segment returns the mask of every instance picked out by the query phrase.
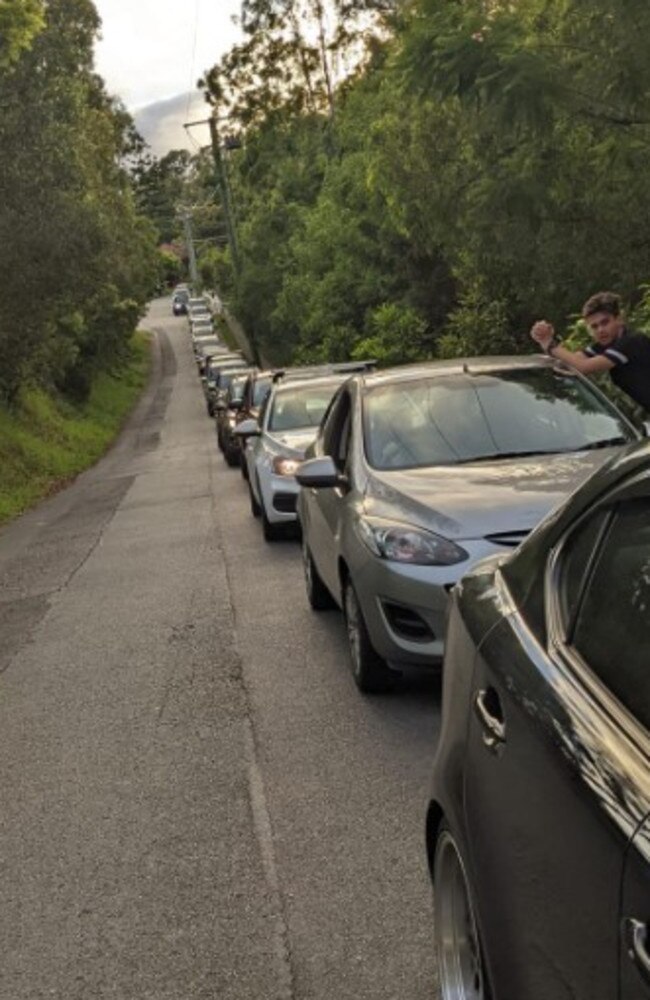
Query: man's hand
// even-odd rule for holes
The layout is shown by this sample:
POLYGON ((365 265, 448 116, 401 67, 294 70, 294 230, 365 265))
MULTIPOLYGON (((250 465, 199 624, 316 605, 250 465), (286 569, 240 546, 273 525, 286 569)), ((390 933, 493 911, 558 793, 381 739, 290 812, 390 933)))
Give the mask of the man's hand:
POLYGON ((530 334, 533 340, 537 342, 544 350, 555 336, 553 325, 546 321, 542 320, 535 323, 531 329, 530 334))

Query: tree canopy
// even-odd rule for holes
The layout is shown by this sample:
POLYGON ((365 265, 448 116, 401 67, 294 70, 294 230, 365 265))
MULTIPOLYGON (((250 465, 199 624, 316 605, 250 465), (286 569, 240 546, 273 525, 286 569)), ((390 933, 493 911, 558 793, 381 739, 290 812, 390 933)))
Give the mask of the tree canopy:
POLYGON ((650 271, 650 178, 645 164, 650 150, 650 72, 644 44, 650 28, 650 7, 642 0, 517 0, 411 0, 407 3, 372 0, 242 0, 244 39, 207 72, 203 81, 224 135, 237 133, 238 149, 224 150, 240 246, 240 274, 229 274, 227 293, 270 359, 348 357, 370 349, 387 361, 460 354, 529 350, 528 327, 539 315, 566 324, 592 291, 613 286, 634 306, 650 271))
POLYGON ((0 254, 3 278, 0 294, 0 399, 11 401, 24 383, 37 380, 76 397, 83 397, 96 370, 118 363, 144 304, 154 289, 156 277, 155 237, 151 225, 137 213, 124 161, 133 149, 134 131, 130 116, 107 93, 93 66, 93 44, 100 22, 91 0, 51 0, 45 5, 9 2, 0 6, 1 18, 11 18, 14 41, 11 58, 0 65, 0 175, 4 191, 0 207, 0 254))

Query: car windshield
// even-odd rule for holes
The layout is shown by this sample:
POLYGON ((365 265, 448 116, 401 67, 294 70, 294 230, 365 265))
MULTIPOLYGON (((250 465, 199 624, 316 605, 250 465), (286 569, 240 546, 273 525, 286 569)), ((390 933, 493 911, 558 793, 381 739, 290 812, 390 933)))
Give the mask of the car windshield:
POLYGON ((571 374, 540 367, 489 372, 485 374, 444 375, 411 381, 400 381, 371 389, 364 400, 364 429, 366 453, 370 464, 377 469, 403 469, 470 462, 538 454, 553 454, 622 444, 634 438, 633 432, 623 418, 591 389, 587 382, 571 374))
POLYGON ((274 400, 268 426, 270 431, 284 431, 304 427, 315 427, 319 425, 335 391, 340 383, 326 385, 302 386, 277 393, 274 400))

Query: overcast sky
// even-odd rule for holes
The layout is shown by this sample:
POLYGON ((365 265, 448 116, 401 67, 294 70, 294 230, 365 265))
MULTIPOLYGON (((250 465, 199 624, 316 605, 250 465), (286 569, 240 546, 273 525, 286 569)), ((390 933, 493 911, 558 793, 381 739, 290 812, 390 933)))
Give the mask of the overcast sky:
POLYGON ((109 91, 119 95, 131 110, 187 92, 192 88, 203 71, 211 66, 240 36, 231 18, 240 11, 240 0, 94 0, 103 23, 102 39, 97 48, 97 69, 106 81, 109 91))

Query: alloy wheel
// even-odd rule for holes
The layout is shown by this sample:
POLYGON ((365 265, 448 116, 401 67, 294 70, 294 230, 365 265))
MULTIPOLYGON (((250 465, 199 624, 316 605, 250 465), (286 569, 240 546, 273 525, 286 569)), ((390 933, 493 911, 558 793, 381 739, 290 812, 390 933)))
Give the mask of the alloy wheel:
POLYGON ((434 884, 435 928, 436 946, 442 995, 442 1000, 489 1000, 479 940, 470 891, 462 859, 453 836, 448 828, 443 827, 436 843, 434 884))
POLYGON ((360 630, 360 610, 354 589, 349 584, 345 590, 345 616, 349 642, 354 677, 358 680, 362 672, 362 642, 360 630))

